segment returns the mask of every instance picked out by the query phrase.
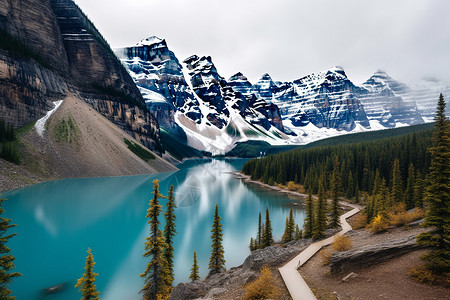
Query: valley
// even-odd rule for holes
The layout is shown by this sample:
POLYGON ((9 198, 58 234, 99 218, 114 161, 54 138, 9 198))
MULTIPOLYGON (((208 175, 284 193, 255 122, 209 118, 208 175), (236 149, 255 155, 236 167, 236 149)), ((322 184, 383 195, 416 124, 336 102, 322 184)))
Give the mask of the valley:
POLYGON ((0 295, 6 299, 143 299, 147 300, 230 299, 336 299, 447 299, 449 295, 449 227, 450 125, 446 103, 450 90, 447 58, 440 53, 445 49, 447 18, 436 18, 450 6, 442 0, 431 3, 401 0, 396 7, 391 2, 359 3, 271 1, 165 1, 1 0, 0 9, 0 295), (351 211, 350 226, 344 220, 351 211))

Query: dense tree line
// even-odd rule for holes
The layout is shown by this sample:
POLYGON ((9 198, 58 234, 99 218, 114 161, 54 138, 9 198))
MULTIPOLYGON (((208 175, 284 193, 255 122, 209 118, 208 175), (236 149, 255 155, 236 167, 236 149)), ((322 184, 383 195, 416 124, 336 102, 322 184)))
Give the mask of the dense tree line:
POLYGON ((408 134, 374 141, 331 146, 324 146, 307 149, 297 149, 259 159, 249 160, 243 167, 243 173, 250 175, 253 180, 258 180, 271 185, 278 183, 285 184, 290 181, 303 185, 306 192, 311 187, 313 194, 318 194, 320 178, 326 191, 331 191, 337 195, 351 198, 363 191, 372 194, 377 172, 380 178, 386 180, 386 186, 391 187, 395 181, 405 187, 408 185, 408 176, 411 164, 421 180, 428 172, 430 165, 430 154, 427 150, 431 145, 432 129, 409 133, 408 134), (395 173, 393 173, 394 163, 398 159, 398 165, 395 173))
POLYGON ((0 157, 8 161, 18 164, 20 163, 20 155, 16 135, 13 127, 11 124, 7 124, 0 118, 0 157))

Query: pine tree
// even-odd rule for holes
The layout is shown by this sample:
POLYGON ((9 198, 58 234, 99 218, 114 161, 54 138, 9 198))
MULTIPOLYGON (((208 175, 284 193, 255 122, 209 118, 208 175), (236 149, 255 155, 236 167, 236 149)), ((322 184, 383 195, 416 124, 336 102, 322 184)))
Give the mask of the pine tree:
POLYGON ((407 183, 404 195, 404 201, 407 210, 411 209, 415 206, 414 203, 414 195, 415 175, 415 171, 413 163, 410 163, 408 170, 408 174, 407 183))
POLYGON ((313 233, 314 219, 314 210, 312 194, 311 187, 308 191, 308 196, 306 202, 306 218, 304 224, 304 237, 307 238, 311 238, 313 233))
POLYGON ((250 251, 252 251, 256 250, 255 241, 252 236, 250 240, 250 246, 249 244, 250 251))
POLYGON ((336 228, 340 225, 339 210, 339 198, 341 191, 341 187, 342 183, 340 175, 339 161, 337 156, 335 156, 334 166, 332 174, 331 186, 332 194, 331 217, 330 227, 332 228, 336 228))
POLYGON ((416 174, 415 181, 414 190, 414 194, 413 201, 415 206, 421 208, 423 208, 424 188, 424 181, 421 174, 419 170, 418 170, 416 174))
POLYGON ((440 94, 435 122, 435 131, 433 137, 433 146, 429 149, 432 158, 431 162, 429 178, 426 191, 425 200, 428 206, 424 224, 425 226, 434 228, 433 230, 419 235, 418 240, 419 244, 430 246, 434 249, 430 253, 424 256, 427 261, 428 268, 436 272, 442 272, 446 273, 450 272, 450 168, 450 124, 448 119, 445 115, 445 103, 443 95, 440 94))
POLYGON ((216 204, 214 218, 211 233, 212 244, 211 246, 212 250, 210 259, 209 264, 210 274, 215 274, 225 270, 225 266, 224 251, 222 244, 223 237, 222 228, 222 224, 220 224, 221 218, 219 214, 218 206, 216 204))
POLYGON ((200 279, 199 272, 199 268, 197 259, 197 255, 195 251, 194 250, 193 259, 193 264, 191 269, 191 273, 189 277, 192 281, 195 281, 200 279))
POLYGON ((293 210, 294 209, 290 208, 289 217, 289 234, 290 240, 293 240, 295 235, 295 225, 296 227, 295 221, 293 215, 293 210))
POLYGON ((15 258, 13 255, 7 254, 11 251, 6 245, 9 239, 18 233, 7 234, 7 230, 18 225, 10 224, 13 220, 1 217, 1 215, 5 212, 2 207, 2 203, 7 199, 0 199, 0 264, 0 299, 11 300, 16 298, 12 296, 8 296, 12 293, 6 286, 15 278, 23 275, 17 272, 8 273, 15 268, 14 262, 15 258))
POLYGON ((282 243, 286 243, 290 241, 289 234, 289 219, 290 218, 286 217, 285 228, 285 230, 282 237, 282 243))
POLYGON ((302 230, 300 230, 298 225, 296 225, 295 230, 295 240, 299 240, 303 238, 303 234, 302 230))
POLYGON ((268 207, 266 207, 266 218, 264 230, 263 235, 263 239, 262 244, 263 242, 263 247, 267 247, 272 245, 273 243, 273 239, 272 230, 268 207))
POLYGON ((159 199, 163 197, 159 191, 159 180, 153 180, 153 197, 150 202, 146 217, 150 226, 150 235, 146 238, 145 247, 146 252, 142 255, 145 257, 151 257, 150 261, 147 265, 146 270, 139 275, 145 279, 144 288, 139 292, 143 293, 144 300, 151 300, 159 298, 166 298, 170 292, 170 276, 166 260, 164 258, 163 253, 167 246, 161 230, 159 229, 160 221, 158 219, 162 211, 159 199))
POLYGON ((327 226, 327 208, 326 210, 327 205, 326 200, 325 193, 322 181, 322 179, 319 183, 319 188, 318 201, 315 221, 314 225, 313 236, 314 239, 318 239, 322 238, 325 234, 325 233, 327 226))
POLYGON ((93 269, 95 264, 93 256, 89 247, 88 251, 87 259, 86 257, 85 271, 83 275, 77 282, 75 286, 77 288, 79 287, 82 294, 82 300, 99 300, 100 298, 98 297, 99 293, 96 288, 95 281, 98 274, 93 272, 93 269))
POLYGON ((286 220, 285 231, 282 238, 282 242, 285 243, 289 242, 293 240, 295 235, 295 223, 293 215, 293 211, 291 207, 290 211, 288 219, 287 217, 286 220))
POLYGON ((358 185, 356 182, 355 195, 355 203, 358 204, 359 204, 360 200, 359 189, 358 185))
POLYGON ((401 176, 400 169, 400 163, 398 158, 394 160, 392 175, 392 183, 391 196, 393 203, 397 203, 402 201, 403 197, 403 192, 401 176))
POLYGON ((173 263, 174 251, 173 240, 176 233, 176 226, 175 222, 176 218, 174 210, 177 208, 173 194, 173 184, 169 190, 168 197, 168 201, 166 205, 167 209, 164 215, 166 222, 164 229, 164 235, 165 241, 168 247, 164 249, 163 256, 167 263, 169 274, 169 279, 168 284, 170 285, 173 283, 174 279, 173 263))
POLYGON ((374 186, 372 191, 372 195, 378 194, 381 184, 381 178, 379 169, 377 169, 375 175, 374 186))
POLYGON ((348 177, 348 181, 347 186, 348 186, 346 194, 346 198, 349 199, 351 199, 354 195, 354 185, 352 172, 350 169, 348 177))
POLYGON ((261 212, 259 212, 259 216, 258 227, 257 239, 255 243, 257 247, 256 248, 261 246, 262 245, 262 241, 263 229, 261 217, 261 212))

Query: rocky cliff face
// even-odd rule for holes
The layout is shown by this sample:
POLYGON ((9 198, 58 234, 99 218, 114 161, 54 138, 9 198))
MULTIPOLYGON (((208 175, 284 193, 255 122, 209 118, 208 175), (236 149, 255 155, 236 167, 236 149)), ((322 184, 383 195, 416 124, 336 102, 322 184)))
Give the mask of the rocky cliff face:
POLYGON ((42 117, 52 106, 51 101, 63 98, 68 91, 77 94, 110 120, 148 147, 155 150, 161 150, 158 123, 147 110, 143 99, 133 81, 117 59, 104 39, 73 1, 69 0, 18 0, 13 2, 4 0, 0 5, 1 32, 2 36, 0 47, 0 79, 2 83, 0 90, 0 111, 7 121, 18 127, 42 117))

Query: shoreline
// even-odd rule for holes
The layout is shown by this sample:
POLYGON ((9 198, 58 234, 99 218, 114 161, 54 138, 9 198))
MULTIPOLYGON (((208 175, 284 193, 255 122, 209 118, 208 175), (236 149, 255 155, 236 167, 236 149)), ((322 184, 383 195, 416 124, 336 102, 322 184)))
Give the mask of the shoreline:
MULTIPOLYGON (((300 197, 304 200, 308 197, 308 194, 306 194, 278 187, 279 186, 273 186, 260 182, 261 181, 252 180, 249 175, 246 175, 240 172, 236 171, 237 172, 231 172, 229 173, 233 175, 238 179, 242 179, 244 183, 249 183, 258 185, 264 188, 270 189, 278 192, 292 195, 300 197)), ((357 207, 361 210, 363 209, 363 206, 356 204, 345 202, 347 201, 340 200, 339 202, 341 206, 344 206, 348 208, 352 209, 356 206, 357 207)), ((313 200, 318 198, 316 195, 312 195, 313 200)), ((300 205, 304 206, 306 202, 301 202, 300 205)), ((331 199, 327 199, 327 201, 329 200, 331 199)))

